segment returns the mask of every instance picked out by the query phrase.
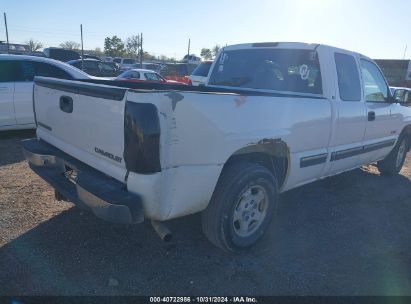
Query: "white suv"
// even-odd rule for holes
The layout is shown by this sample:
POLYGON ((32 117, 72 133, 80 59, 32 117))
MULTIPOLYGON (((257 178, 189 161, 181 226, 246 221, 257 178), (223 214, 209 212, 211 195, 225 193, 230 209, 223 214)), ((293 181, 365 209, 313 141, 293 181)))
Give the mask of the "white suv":
POLYGON ((133 65, 137 63, 137 60, 132 58, 123 58, 117 57, 112 61, 114 62, 118 64, 119 64, 121 72, 129 69, 132 68, 133 65))
POLYGON ((35 76, 41 76, 68 79, 88 79, 90 76, 78 69, 63 62, 47 58, 41 57, 17 55, 6 55, 0 55, 0 130, 25 129, 36 128, 35 123, 32 100, 33 92, 33 80, 35 76))
POLYGON ((189 77, 193 86, 205 85, 207 81, 208 74, 213 61, 204 61, 197 66, 189 77))

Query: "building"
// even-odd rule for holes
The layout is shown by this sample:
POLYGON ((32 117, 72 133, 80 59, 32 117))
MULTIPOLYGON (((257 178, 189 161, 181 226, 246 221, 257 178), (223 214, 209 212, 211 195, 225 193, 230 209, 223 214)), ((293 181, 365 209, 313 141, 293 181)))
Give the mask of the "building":
POLYGON ((407 60, 385 59, 376 59, 375 61, 379 66, 383 72, 390 86, 409 87, 411 88, 411 60, 407 60))

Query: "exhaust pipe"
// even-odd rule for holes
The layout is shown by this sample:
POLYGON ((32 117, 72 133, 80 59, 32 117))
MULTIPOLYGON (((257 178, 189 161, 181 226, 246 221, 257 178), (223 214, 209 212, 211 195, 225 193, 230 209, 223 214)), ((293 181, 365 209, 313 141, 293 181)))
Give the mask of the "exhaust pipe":
POLYGON ((153 220, 151 220, 151 223, 156 233, 158 234, 162 241, 167 242, 171 241, 172 237, 172 235, 171 231, 167 228, 165 224, 161 222, 153 220))

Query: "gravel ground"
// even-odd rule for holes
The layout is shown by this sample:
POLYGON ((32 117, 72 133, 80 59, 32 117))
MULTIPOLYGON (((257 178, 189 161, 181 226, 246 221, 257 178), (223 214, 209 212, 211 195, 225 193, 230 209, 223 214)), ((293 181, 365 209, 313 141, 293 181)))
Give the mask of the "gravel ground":
POLYGON ((317 182, 282 194, 278 215, 263 240, 253 249, 238 255, 229 255, 212 246, 202 234, 198 215, 171 221, 169 227, 174 233, 174 241, 170 244, 162 243, 148 223, 134 226, 121 226, 108 224, 68 203, 55 201, 52 189, 29 169, 23 158, 19 142, 23 138, 33 136, 32 132, 0 133, 0 295, 236 295, 411 295, 411 156, 409 155, 401 175, 383 178, 374 167, 370 166, 317 182))

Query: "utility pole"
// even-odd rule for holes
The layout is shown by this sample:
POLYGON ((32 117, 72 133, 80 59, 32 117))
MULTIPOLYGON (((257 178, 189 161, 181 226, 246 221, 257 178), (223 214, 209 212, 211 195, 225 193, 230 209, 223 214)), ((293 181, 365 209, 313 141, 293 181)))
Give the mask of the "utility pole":
POLYGON ((404 52, 403 59, 405 59, 407 48, 407 44, 406 44, 404 52))
POLYGON ((141 38, 140 43, 140 68, 144 67, 143 66, 142 61, 143 63, 143 33, 141 33, 140 38, 141 36, 140 40, 141 38))
POLYGON ((5 28, 6 32, 7 46, 7 52, 9 55, 9 39, 8 32, 7 21, 6 14, 4 11, 4 16, 5 28))
POLYGON ((187 59, 189 62, 190 48, 190 42, 191 42, 189 37, 188 46, 187 59))
POLYGON ((82 70, 84 70, 84 56, 83 41, 83 33, 82 24, 80 25, 81 35, 81 60, 82 70))

